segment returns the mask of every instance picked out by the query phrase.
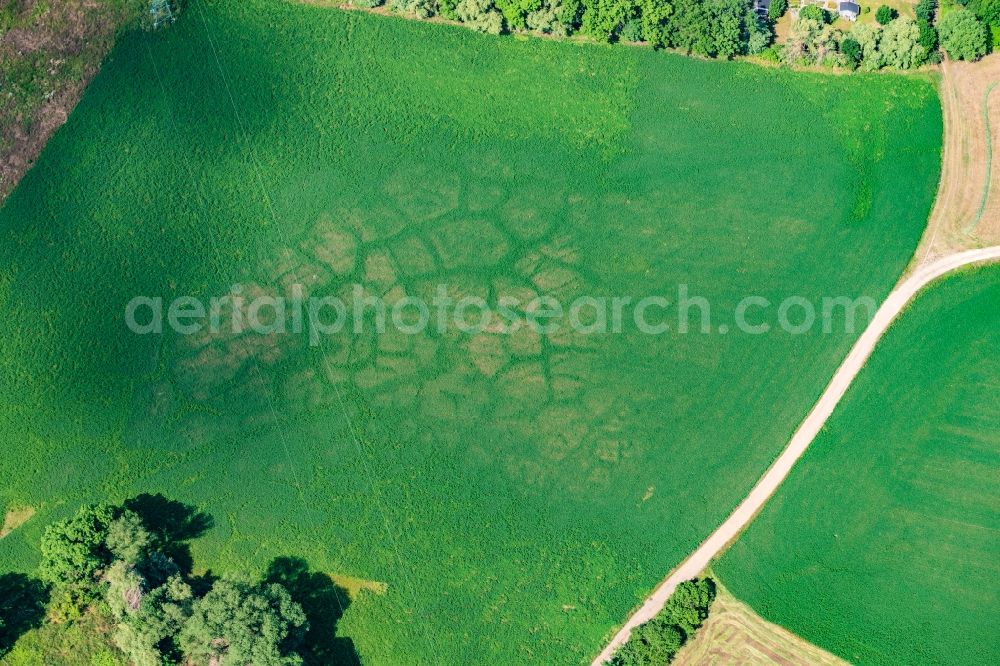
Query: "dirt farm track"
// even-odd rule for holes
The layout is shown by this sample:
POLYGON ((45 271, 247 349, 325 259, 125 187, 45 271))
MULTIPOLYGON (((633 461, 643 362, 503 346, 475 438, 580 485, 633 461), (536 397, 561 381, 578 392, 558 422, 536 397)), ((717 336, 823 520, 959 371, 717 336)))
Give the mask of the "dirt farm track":
POLYGON ((936 202, 929 221, 928 228, 911 269, 952 252, 1000 243, 1000 167, 996 164, 1000 151, 1000 80, 1000 54, 995 54, 977 63, 947 61, 943 64, 940 89, 945 128, 943 150, 942 178, 936 202))
POLYGON ((1000 150, 1000 53, 977 63, 947 62, 943 65, 941 87, 944 128, 942 175, 939 190, 924 237, 902 281, 887 298, 785 450, 728 519, 682 563, 671 572, 611 640, 592 665, 598 666, 608 660, 635 628, 656 616, 678 583, 698 575, 735 540, 779 486, 828 419, 886 331, 921 289, 944 275, 967 266, 1000 261, 1000 170, 995 163, 1000 150))

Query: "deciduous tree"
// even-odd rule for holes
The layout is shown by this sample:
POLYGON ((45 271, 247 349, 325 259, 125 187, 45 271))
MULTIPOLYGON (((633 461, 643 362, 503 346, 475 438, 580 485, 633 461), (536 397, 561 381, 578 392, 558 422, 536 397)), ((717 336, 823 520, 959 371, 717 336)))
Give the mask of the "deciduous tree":
MULTIPOLYGON (((193 608, 193 594, 190 587, 179 574, 174 574, 162 585, 146 593, 135 607, 128 605, 120 617, 114 638, 116 644, 127 655, 134 666, 159 666, 165 663, 178 663, 181 655, 174 639, 191 617, 193 608)), ((113 594, 115 589, 113 584, 108 595, 113 594)))
POLYGON ((812 19, 800 18, 793 22, 789 38, 785 46, 784 55, 786 61, 790 64, 820 64, 826 62, 831 55, 836 53, 837 44, 836 39, 837 32, 831 26, 812 19))
POLYGON ((301 663, 301 659, 295 651, 306 629, 306 618, 300 605, 294 602, 286 589, 280 584, 252 585, 244 582, 224 579, 217 582, 204 597, 194 602, 191 616, 187 621, 179 636, 180 647, 185 657, 199 664, 213 663, 222 666, 293 666, 301 663))
POLYGON ((494 6, 492 0, 460 0, 456 6, 455 12, 460 21, 481 32, 492 34, 499 34, 503 31, 504 23, 503 16, 494 6))
POLYGON ((969 11, 965 10, 951 11, 939 21, 938 26, 942 48, 946 51, 949 57, 959 60, 977 60, 985 55, 988 49, 988 32, 986 26, 975 16, 969 11))
POLYGON ((920 0, 915 8, 915 14, 918 21, 922 21, 931 25, 935 17, 937 6, 937 0, 920 0))
POLYGON ((852 29, 850 35, 860 45, 862 54, 861 67, 867 71, 874 71, 880 69, 883 63, 879 47, 882 37, 882 29, 875 25, 858 23, 852 29))
POLYGON ((920 35, 919 29, 915 21, 907 17, 893 20, 884 30, 880 47, 884 62, 888 66, 900 69, 910 69, 920 64, 923 54, 919 41, 920 35))
POLYGON ((856 39, 848 37, 841 41, 840 50, 849 65, 856 68, 860 64, 863 55, 861 45, 856 39))
POLYGON ((970 0, 968 4, 968 9, 974 13, 982 22, 988 25, 1000 27, 1000 0, 970 0))

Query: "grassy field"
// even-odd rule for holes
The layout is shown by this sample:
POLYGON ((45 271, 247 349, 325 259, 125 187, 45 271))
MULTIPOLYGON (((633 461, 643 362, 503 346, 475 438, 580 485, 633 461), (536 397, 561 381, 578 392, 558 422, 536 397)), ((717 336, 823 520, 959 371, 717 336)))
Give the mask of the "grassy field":
POLYGON ((927 290, 889 333, 823 433, 761 515, 715 568, 732 591, 766 617, 852 662, 862 664, 936 663, 945 664, 995 664, 1000 657, 996 636, 1000 621, 1000 577, 997 503, 1000 497, 997 469, 1000 464, 1000 414, 997 409, 997 388, 1000 383, 1000 269, 990 268, 962 274, 927 290))
POLYGON ((342 293, 354 281, 389 297, 431 293, 440 282, 459 294, 676 295, 679 283, 710 300, 722 323, 742 296, 885 295, 908 262, 926 221, 940 166, 941 117, 934 86, 926 80, 891 76, 828 77, 690 60, 640 49, 484 37, 465 30, 262 0, 234 3, 197 1, 168 32, 124 37, 71 118, 0 212, 0 479, 0 508, 36 508, 34 517, 0 541, 0 570, 31 570, 42 526, 87 501, 160 491, 212 514, 216 527, 192 545, 198 567, 259 572, 277 555, 304 556, 313 568, 364 582, 338 627, 367 663, 577 663, 595 655, 608 631, 729 512, 780 450, 849 347, 852 335, 643 335, 631 329, 608 335, 339 335, 311 349, 303 337, 136 336, 124 327, 124 304, 136 294, 222 296, 239 282, 246 292, 282 293, 292 281, 306 282, 314 295, 342 293))

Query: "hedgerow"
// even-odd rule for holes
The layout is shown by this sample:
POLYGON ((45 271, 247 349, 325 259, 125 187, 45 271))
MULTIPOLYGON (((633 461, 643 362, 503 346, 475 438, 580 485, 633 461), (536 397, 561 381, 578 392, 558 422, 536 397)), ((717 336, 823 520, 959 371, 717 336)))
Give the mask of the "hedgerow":
MULTIPOLYGON (((772 23, 752 11, 752 0, 456 0, 388 0, 388 7, 394 11, 424 18, 438 15, 461 22, 476 30, 496 34, 503 32, 527 30, 560 36, 580 34, 602 41, 646 42, 658 48, 671 48, 699 56, 730 58, 742 54, 758 54, 773 42, 772 23)), ((371 6, 370 1, 382 5, 382 0, 357 0, 371 6)))
MULTIPOLYGON (((473 29, 493 34, 526 30, 562 37, 577 34, 608 42, 648 43, 656 48, 670 48, 690 55, 723 58, 745 55, 763 56, 772 48, 788 65, 823 65, 870 71, 882 68, 907 69, 940 62, 937 30, 933 23, 937 0, 924 0, 917 6, 917 23, 884 5, 879 12, 879 26, 858 23, 854 31, 867 31, 874 36, 873 47, 855 47, 867 34, 844 33, 831 25, 836 15, 814 4, 799 8, 787 43, 774 46, 774 24, 787 10, 786 0, 775 0, 765 16, 752 9, 752 0, 388 0, 389 9, 423 19, 438 15, 460 22, 473 29)), ((357 0, 365 3, 383 0, 357 0)))
POLYGON ((610 662, 610 666, 661 666, 669 663, 684 644, 693 638, 696 632, 708 617, 711 605, 716 595, 716 587, 712 578, 702 578, 680 583, 655 618, 638 627, 633 631, 628 640, 616 653, 610 662))

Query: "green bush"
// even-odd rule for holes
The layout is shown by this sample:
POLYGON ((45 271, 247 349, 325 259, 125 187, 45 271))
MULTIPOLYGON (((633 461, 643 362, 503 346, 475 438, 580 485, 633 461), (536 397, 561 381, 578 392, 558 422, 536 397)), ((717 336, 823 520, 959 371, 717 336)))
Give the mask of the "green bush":
POLYGON ((558 19, 568 32, 574 32, 578 30, 581 24, 584 7, 584 0, 564 0, 557 12, 558 19))
POLYGON ((933 23, 938 5, 937 0, 919 0, 919 1, 915 8, 915 14, 918 20, 928 24, 933 23))
POLYGON ((772 0, 772 1, 768 9, 768 18, 772 21, 777 21, 784 15, 788 7, 788 0, 772 0))
POLYGON ((253 664, 257 666, 290 666, 301 661, 288 654, 298 647, 307 628, 307 621, 301 606, 293 601, 287 589, 278 583, 253 585, 240 581, 222 579, 215 583, 210 591, 202 598, 194 602, 191 616, 186 621, 179 635, 179 644, 183 653, 191 663, 214 663, 253 664))
POLYGON ((894 9, 882 4, 878 9, 876 13, 876 20, 880 25, 885 26, 894 20, 898 16, 898 12, 894 9))
POLYGON ((777 63, 781 61, 781 47, 773 45, 762 51, 759 55, 759 57, 768 62, 777 63))
POLYGON ((862 49, 860 43, 856 40, 852 38, 845 38, 840 45, 840 51, 844 56, 849 66, 855 68, 859 65, 862 59, 862 49))
POLYGON ((114 510, 105 505, 82 507, 72 518, 57 522, 46 528, 41 541, 41 560, 39 571, 42 580, 53 585, 92 579, 95 573, 111 557, 105 546, 105 538, 110 525, 116 517, 114 510))
POLYGON ((561 6, 559 0, 554 0, 551 2, 544 0, 536 9, 527 14, 525 22, 528 29, 545 34, 551 34, 559 37, 563 37, 567 35, 568 31, 560 18, 561 6))
POLYGON ((937 51, 939 43, 939 38, 938 31, 926 21, 918 21, 919 37, 918 39, 919 43, 924 49, 928 57, 937 51))
POLYGON ((580 32, 603 41, 614 41, 619 38, 621 29, 632 17, 635 9, 629 0, 585 0, 580 32))
POLYGON ((388 6, 392 11, 405 14, 411 14, 419 18, 425 19, 434 15, 436 11, 436 4, 434 0, 389 0, 388 6))
POLYGON ((774 35, 772 25, 752 11, 747 12, 745 23, 747 36, 746 53, 750 55, 758 55, 771 45, 774 39, 774 35))
POLYGON ((621 31, 620 38, 622 41, 629 42, 639 42, 644 41, 644 36, 642 23, 638 18, 634 17, 628 20, 621 31))
POLYGON ((814 20, 822 24, 829 24, 831 21, 831 14, 817 5, 808 5, 800 10, 799 15, 799 19, 814 20))
POLYGON ((921 65, 925 54, 923 48, 919 45, 920 32, 916 22, 909 18, 901 18, 891 22, 883 32, 879 48, 885 65, 898 69, 908 69, 921 65))

